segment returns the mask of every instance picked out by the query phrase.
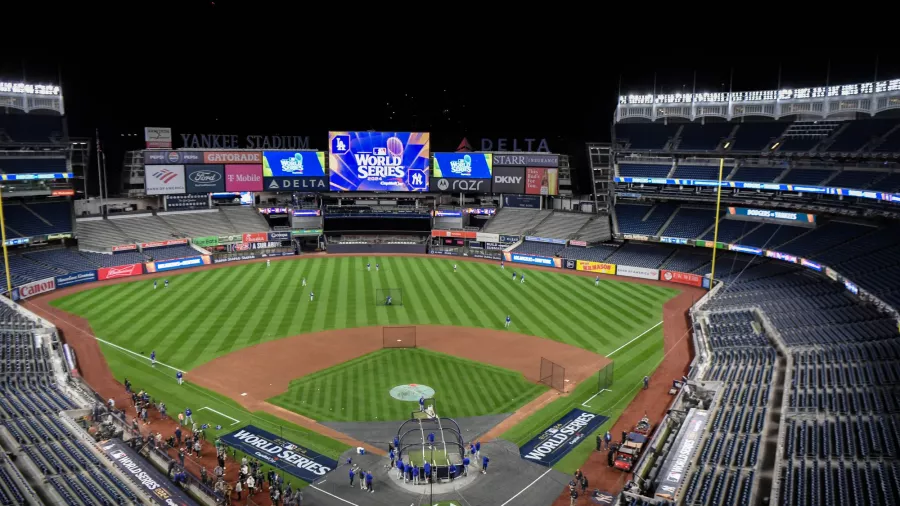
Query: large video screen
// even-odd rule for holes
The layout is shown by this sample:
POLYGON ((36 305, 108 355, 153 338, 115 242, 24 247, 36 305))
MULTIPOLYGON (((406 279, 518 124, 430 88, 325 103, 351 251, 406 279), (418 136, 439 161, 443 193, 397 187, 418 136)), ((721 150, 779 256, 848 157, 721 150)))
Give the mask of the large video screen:
POLYGON ((330 190, 337 191, 421 192, 429 189, 429 160, 430 156, 429 133, 403 132, 329 132, 330 160, 330 190))
POLYGON ((318 177, 325 176, 324 165, 325 152, 305 151, 263 151, 263 177, 318 177))
POLYGON ((492 175, 492 154, 488 153, 434 153, 434 162, 433 173, 435 178, 457 178, 476 179, 481 178, 490 179, 492 175))

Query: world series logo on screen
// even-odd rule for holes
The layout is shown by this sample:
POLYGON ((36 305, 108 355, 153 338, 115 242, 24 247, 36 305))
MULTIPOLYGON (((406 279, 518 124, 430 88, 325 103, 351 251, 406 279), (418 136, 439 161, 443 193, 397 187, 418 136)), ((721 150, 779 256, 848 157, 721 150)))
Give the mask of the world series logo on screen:
POLYGON ((428 173, 430 150, 428 133, 392 132, 329 132, 330 158, 330 187, 332 191, 396 191, 400 192, 417 191, 427 191, 429 183, 428 173))

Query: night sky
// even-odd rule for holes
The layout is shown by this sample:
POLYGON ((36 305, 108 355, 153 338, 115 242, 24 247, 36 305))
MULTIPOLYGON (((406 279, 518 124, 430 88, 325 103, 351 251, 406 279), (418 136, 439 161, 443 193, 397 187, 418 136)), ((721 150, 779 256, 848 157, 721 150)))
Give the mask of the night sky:
POLYGON ((90 35, 78 40, 92 40, 99 34, 111 42, 97 45, 74 42, 56 55, 32 48, 6 52, 0 60, 0 80, 62 83, 71 136, 92 136, 98 127, 109 164, 110 188, 117 188, 123 151, 143 148, 143 126, 172 127, 177 141, 180 133, 309 135, 312 148, 326 149, 328 130, 431 131, 433 151, 453 150, 465 135, 476 146, 480 137, 547 138, 553 151, 573 155, 576 167, 585 165, 584 141, 609 141, 611 120, 619 92, 640 93, 661 92, 702 91, 754 90, 778 88, 782 88, 868 81, 879 79, 900 78, 900 53, 886 50, 879 56, 871 39, 847 42, 840 38, 818 38, 813 50, 798 42, 766 38, 772 46, 740 44, 740 31, 711 45, 709 33, 670 33, 654 29, 619 37, 597 23, 564 22, 551 13, 530 13, 531 22, 498 22, 487 12, 474 19, 447 11, 444 19, 425 18, 416 37, 413 24, 379 12, 365 25, 303 7, 302 16, 280 4, 262 11, 256 2, 154 2, 133 19, 120 10, 121 21, 102 22, 72 32, 90 35))

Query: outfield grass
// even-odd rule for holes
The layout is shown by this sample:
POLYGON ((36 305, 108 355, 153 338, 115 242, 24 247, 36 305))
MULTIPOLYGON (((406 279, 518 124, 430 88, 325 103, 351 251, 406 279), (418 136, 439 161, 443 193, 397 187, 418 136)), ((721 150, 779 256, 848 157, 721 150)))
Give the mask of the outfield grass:
POLYGON ((548 387, 528 381, 518 372, 422 349, 384 349, 292 381, 288 391, 268 401, 272 403, 314 419, 325 421, 341 421, 408 420, 411 412, 419 410, 418 399, 409 402, 396 399, 389 394, 392 387, 408 384, 423 384, 435 389, 436 411, 441 417, 460 417, 511 413, 545 391, 548 387))
MULTIPOLYGON (((594 398, 590 409, 614 418, 631 399, 615 402, 628 385, 654 370, 662 355, 662 331, 660 326, 626 347, 619 348, 661 321, 663 303, 676 295, 679 290, 604 279, 597 288, 592 278, 529 269, 509 263, 504 271, 498 265, 439 258, 373 257, 327 257, 273 262, 270 268, 258 263, 170 275, 170 287, 153 290, 151 280, 143 279, 84 291, 53 301, 52 305, 88 319, 97 337, 146 356, 155 349, 158 361, 186 371, 215 358, 257 343, 307 332, 374 325, 438 324, 501 329, 506 314, 512 315, 512 330, 560 341, 604 355, 616 350, 616 381, 612 392, 594 398), (402 288, 403 306, 375 307, 375 288, 402 288), (511 280, 512 270, 528 272, 525 284, 511 280), (366 272, 365 263, 381 263, 381 271, 366 272), (316 292, 316 302, 309 303, 309 290, 316 292), (307 278, 308 287, 300 287, 303 276, 307 278), (453 273, 452 264, 459 263, 459 272, 453 273)), ((108 346, 101 346, 117 379, 129 378, 137 388, 145 388, 168 403, 172 412, 190 406, 201 419, 229 430, 242 426, 201 407, 212 409, 279 434, 279 426, 287 427, 283 436, 334 457, 347 446, 261 413, 248 413, 232 401, 189 384, 178 389, 170 369, 149 367, 146 361, 108 346)), ((520 445, 558 416, 594 393, 595 381, 580 384, 574 395, 555 401, 504 435, 520 445)), ((474 383, 468 402, 485 404, 478 408, 501 409, 503 399, 474 383)), ((594 441, 585 441, 554 467, 567 468, 569 462, 583 461, 594 441)), ((438 392, 438 410, 451 406, 465 408, 465 403, 443 398, 446 388, 438 392)), ((334 398, 322 396, 313 407, 318 410, 328 409, 334 398)), ((366 406, 364 401, 352 417, 388 408, 366 406)))

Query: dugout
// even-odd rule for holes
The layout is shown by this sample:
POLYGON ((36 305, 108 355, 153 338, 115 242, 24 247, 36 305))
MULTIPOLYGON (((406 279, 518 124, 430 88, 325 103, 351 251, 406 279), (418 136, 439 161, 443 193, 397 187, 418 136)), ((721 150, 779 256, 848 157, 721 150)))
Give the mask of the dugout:
POLYGON ((460 428, 457 422, 450 418, 413 418, 403 423, 398 430, 397 435, 399 442, 398 457, 406 463, 419 467, 421 472, 426 461, 431 463, 433 473, 436 479, 445 480, 450 478, 450 465, 457 465, 457 470, 454 478, 462 475, 464 470, 462 464, 465 453, 465 447, 460 428), (435 442, 433 446, 427 440, 428 433, 435 433, 435 442))

